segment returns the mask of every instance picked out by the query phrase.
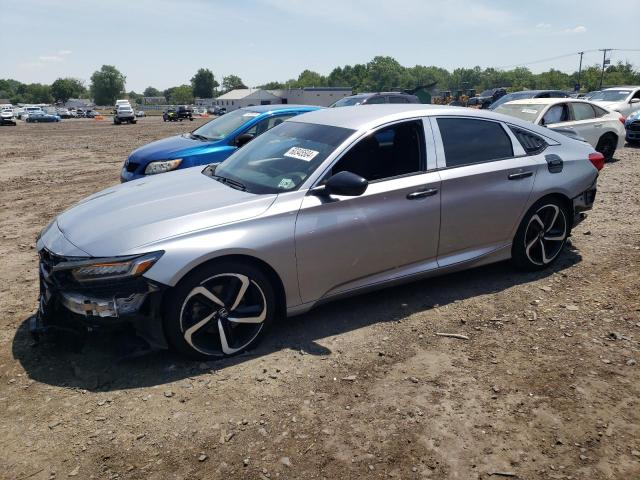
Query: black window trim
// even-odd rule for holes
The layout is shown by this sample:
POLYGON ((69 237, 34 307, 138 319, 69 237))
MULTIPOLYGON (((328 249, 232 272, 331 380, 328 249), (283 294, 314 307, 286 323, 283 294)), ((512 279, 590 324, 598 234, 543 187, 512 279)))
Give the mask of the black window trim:
MULTIPOLYGON (((431 117, 435 120, 436 125, 438 128, 438 135, 440 144, 442 148, 442 154, 444 155, 445 167, 439 167, 430 171, 440 171, 472 166, 524 157, 530 155, 515 155, 515 148, 513 137, 517 140, 513 134, 508 131, 507 123, 496 120, 473 116, 451 115, 439 115, 431 117), (438 123, 437 122, 438 118, 443 118, 447 119, 454 118, 472 120, 480 120, 499 124, 511 142, 513 156, 496 158, 483 161, 451 166, 446 165, 446 154, 444 151, 444 144, 438 123)), ((520 148, 524 149, 520 144, 520 148)))
POLYGON ((421 139, 420 148, 420 170, 417 171, 370 181, 367 183, 372 184, 418 175, 422 175, 426 173, 435 171, 438 169, 427 169, 427 146, 424 119, 430 117, 418 116, 419 117, 406 118, 387 122, 365 132, 357 138, 352 141, 327 167, 309 189, 309 193, 315 187, 324 184, 328 179, 334 166, 353 148, 362 140, 369 135, 388 127, 398 124, 412 122, 419 123, 421 127, 420 132, 421 139))

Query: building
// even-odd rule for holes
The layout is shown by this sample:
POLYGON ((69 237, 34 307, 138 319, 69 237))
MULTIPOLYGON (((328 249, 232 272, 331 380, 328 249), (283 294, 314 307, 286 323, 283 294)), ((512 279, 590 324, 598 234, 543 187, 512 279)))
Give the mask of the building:
POLYGON ((265 90, 255 89, 234 89, 218 97, 213 100, 213 105, 223 107, 225 107, 228 112, 241 108, 249 106, 262 105, 278 104, 282 103, 280 97, 277 96, 265 90))
POLYGON ((307 87, 305 88, 284 89, 276 90, 246 89, 239 89, 233 90, 213 99, 200 98, 196 99, 196 105, 206 107, 217 106, 224 107, 229 111, 249 106, 259 105, 282 104, 291 104, 327 106, 344 97, 352 95, 352 89, 348 87, 307 87))
POLYGON ((348 87, 307 87, 301 88, 273 90, 268 91, 281 99, 281 103, 324 106, 325 107, 329 106, 339 99, 352 95, 352 88, 348 87))
POLYGON ((67 108, 84 108, 93 107, 96 105, 89 99, 79 99, 71 98, 63 105, 67 108))
POLYGON ((147 105, 165 105, 167 104, 167 100, 164 96, 160 96, 150 97, 144 96, 146 97, 142 97, 142 104, 147 105))

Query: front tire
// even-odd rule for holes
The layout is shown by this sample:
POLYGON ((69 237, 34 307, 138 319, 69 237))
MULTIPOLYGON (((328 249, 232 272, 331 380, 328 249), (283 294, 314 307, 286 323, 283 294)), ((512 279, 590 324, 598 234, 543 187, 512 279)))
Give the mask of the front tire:
POLYGON ((523 219, 515 236, 512 248, 512 261, 516 267, 526 270, 541 270, 548 267, 555 262, 565 246, 570 230, 567 211, 560 201, 554 198, 541 200, 532 206, 523 219))
POLYGON ((235 355, 252 348, 257 345, 274 319, 276 310, 276 296, 268 276, 261 270, 251 265, 238 262, 222 261, 218 263, 203 266, 188 274, 168 296, 163 322, 165 334, 170 345, 174 349, 193 358, 202 359, 213 359, 235 355))

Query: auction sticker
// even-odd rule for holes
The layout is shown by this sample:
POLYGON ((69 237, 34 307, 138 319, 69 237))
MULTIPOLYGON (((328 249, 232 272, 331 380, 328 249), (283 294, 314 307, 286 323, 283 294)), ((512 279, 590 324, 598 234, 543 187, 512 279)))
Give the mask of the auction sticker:
POLYGON ((260 113, 256 112, 248 112, 241 115, 244 117, 256 117, 260 115, 260 113))
POLYGON ((522 111, 522 113, 536 114, 539 112, 536 110, 524 108, 520 111, 522 111))
POLYGON ((317 156, 319 152, 314 150, 306 149, 299 147, 293 147, 283 154, 283 155, 287 157, 294 158, 305 161, 310 161, 317 156))
POLYGON ((292 188, 296 186, 292 179, 287 178, 283 178, 278 185, 278 188, 287 189, 287 190, 292 188))

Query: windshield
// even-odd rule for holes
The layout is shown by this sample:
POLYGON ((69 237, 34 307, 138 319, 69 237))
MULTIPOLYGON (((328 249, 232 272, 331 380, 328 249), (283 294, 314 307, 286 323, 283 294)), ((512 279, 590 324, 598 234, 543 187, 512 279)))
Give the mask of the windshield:
POLYGON ((232 132, 251 120, 260 115, 261 113, 249 111, 244 109, 240 109, 224 115, 226 116, 219 117, 203 125, 191 133, 197 136, 201 136, 211 140, 220 140, 226 137, 232 132))
POLYGON ((503 96, 491 104, 490 109, 494 109, 499 106, 507 102, 515 100, 522 99, 532 98, 535 94, 531 92, 514 92, 516 93, 511 93, 503 96))
POLYGON ((239 150, 218 166, 212 176, 232 185, 238 185, 248 192, 260 194, 292 191, 298 188, 335 149, 339 145, 352 134, 353 130, 333 126, 310 124, 287 121, 261 135, 239 150))
POLYGON ((366 98, 367 97, 361 96, 357 96, 359 97, 346 97, 337 101, 330 106, 330 108, 337 107, 352 106, 361 104, 366 98))
POLYGON ((541 104, 523 104, 507 103, 502 105, 501 105, 494 109, 495 113, 500 113, 518 118, 530 122, 535 122, 541 111, 544 109, 545 105, 541 104))
POLYGON ((606 90, 604 91, 597 92, 590 96, 588 100, 595 101, 612 101, 610 102, 619 101, 624 101, 631 92, 630 90, 606 90))

